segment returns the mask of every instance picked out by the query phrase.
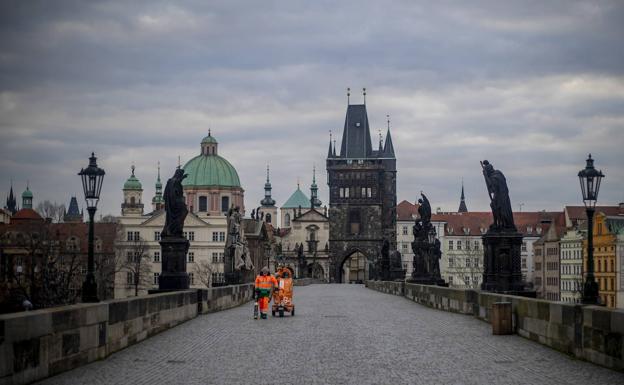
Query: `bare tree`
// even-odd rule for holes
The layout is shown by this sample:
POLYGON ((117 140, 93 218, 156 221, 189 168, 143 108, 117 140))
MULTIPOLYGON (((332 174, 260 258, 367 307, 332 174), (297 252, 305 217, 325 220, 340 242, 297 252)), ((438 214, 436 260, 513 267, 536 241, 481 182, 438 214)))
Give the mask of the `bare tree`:
POLYGON ((104 223, 119 223, 119 220, 114 216, 110 214, 107 214, 100 218, 99 222, 104 223))
POLYGON ((149 256, 147 243, 142 239, 128 242, 122 250, 123 254, 119 255, 118 261, 121 263, 121 267, 120 271, 124 271, 129 274, 127 283, 134 288, 134 295, 138 296, 140 289, 145 289, 152 286, 153 282, 153 278, 151 272, 151 257, 149 256))
POLYGON ((454 266, 449 266, 449 273, 459 278, 464 287, 467 288, 475 289, 479 288, 479 278, 482 277, 483 271, 483 249, 481 243, 476 249, 472 239, 468 239, 464 244, 464 248, 461 252, 461 254, 456 253, 451 256, 454 260, 454 266))
POLYGON ((63 221, 65 213, 65 204, 59 204, 48 201, 50 200, 46 200, 41 202, 37 205, 36 211, 44 218, 51 218, 53 222, 60 223, 63 221))
POLYGON ((213 267, 208 261, 202 260, 194 264, 194 271, 195 275, 200 281, 204 285, 209 289, 212 285, 212 281, 213 267))

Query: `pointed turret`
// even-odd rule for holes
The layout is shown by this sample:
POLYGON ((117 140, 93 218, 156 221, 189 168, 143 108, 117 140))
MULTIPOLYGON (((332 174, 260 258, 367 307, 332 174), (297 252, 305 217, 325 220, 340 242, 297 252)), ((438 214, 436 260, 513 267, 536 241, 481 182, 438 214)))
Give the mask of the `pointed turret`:
POLYGON ((158 161, 157 181, 156 179, 155 188, 155 195, 152 200, 152 207, 153 211, 157 211, 163 209, 164 209, 164 199, 162 193, 162 184, 160 176, 160 164, 158 161))
POLYGON ((264 199, 261 200, 261 205, 265 207, 271 207, 275 206, 276 201, 272 198, 271 194, 272 188, 270 181, 270 172, 269 165, 267 165, 266 174, 266 182, 264 187, 265 193, 264 199))
POLYGON ((467 209, 467 207, 465 201, 465 199, 463 181, 462 182, 461 195, 459 208, 458 211, 459 212, 461 213, 469 211, 467 209))
POLYGON ((318 198, 318 187, 316 183, 315 172, 315 166, 313 166, 313 180, 310 188, 311 194, 311 207, 313 208, 320 207, 322 203, 318 198))
POLYGON ((6 201, 6 205, 5 208, 13 215, 18 211, 16 198, 15 198, 12 186, 12 182, 11 181, 10 191, 6 201))
POLYGON ((142 185, 135 175, 135 166, 132 164, 131 171, 131 176, 126 181, 123 186, 124 201, 121 206, 122 210, 122 215, 143 215, 142 191, 143 193, 142 185))
POLYGON ((383 153, 383 157, 386 158, 395 158, 395 154, 391 137, 390 130, 388 127, 383 153))
POLYGON ((79 209, 76 197, 72 196, 70 200, 69 207, 64 215, 63 221, 67 223, 79 223, 83 222, 83 218, 82 214, 79 209))

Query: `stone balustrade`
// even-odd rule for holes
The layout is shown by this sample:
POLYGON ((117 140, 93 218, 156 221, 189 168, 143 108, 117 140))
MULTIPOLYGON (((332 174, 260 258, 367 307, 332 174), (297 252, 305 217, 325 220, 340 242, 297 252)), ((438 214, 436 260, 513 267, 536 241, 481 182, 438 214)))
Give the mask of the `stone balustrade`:
POLYGON ((474 316, 489 323, 492 306, 495 302, 508 302, 512 303, 513 329, 519 335, 575 357, 617 370, 624 371, 624 310, 551 301, 492 293, 476 290, 452 288, 396 282, 367 281, 366 286, 371 289, 390 294, 402 296, 420 304, 441 310, 474 316))
POLYGON ((206 289, 180 291, 113 300, 90 304, 82 304, 25 312, 0 315, 0 384, 27 384, 106 357, 113 353, 202 314, 223 310, 243 304, 252 298, 254 284, 246 284, 206 289))

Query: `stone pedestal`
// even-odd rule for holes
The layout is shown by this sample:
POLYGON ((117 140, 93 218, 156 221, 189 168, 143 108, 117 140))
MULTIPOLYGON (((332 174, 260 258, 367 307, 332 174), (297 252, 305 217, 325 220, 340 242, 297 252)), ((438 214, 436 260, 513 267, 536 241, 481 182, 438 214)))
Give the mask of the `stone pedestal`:
POLYGON ((521 268, 521 256, 522 234, 516 231, 494 230, 490 229, 482 238, 484 247, 484 266, 483 281, 481 287, 482 290, 513 295, 534 296, 533 292, 525 290, 525 285, 522 279, 521 268))
POLYGON ((185 290, 189 288, 189 277, 186 268, 186 263, 187 253, 190 245, 189 241, 184 238, 172 237, 167 237, 160 240, 162 261, 162 271, 159 277, 159 291, 185 290))

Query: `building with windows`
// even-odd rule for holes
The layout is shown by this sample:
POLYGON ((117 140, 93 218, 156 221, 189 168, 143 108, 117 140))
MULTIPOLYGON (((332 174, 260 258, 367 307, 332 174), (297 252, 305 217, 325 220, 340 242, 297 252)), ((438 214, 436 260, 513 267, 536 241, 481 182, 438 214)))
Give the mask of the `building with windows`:
MULTIPOLYGON (((201 154, 186 162, 184 170, 188 177, 183 180, 183 188, 189 213, 186 218, 184 228, 184 236, 191 242, 187 257, 187 269, 190 279, 191 287, 198 288, 224 283, 224 251, 227 227, 227 211, 232 206, 238 206, 244 214, 244 191, 241 186, 238 174, 230 162, 218 155, 218 141, 209 133, 201 142, 201 154)), ((160 177, 160 166, 157 174, 151 212, 145 214, 143 202, 143 187, 137 176, 133 166, 131 175, 123 186, 123 199, 121 215, 118 219, 120 227, 120 232, 116 244, 119 272, 116 278, 115 297, 119 298, 146 293, 147 290, 158 287, 158 280, 161 270, 161 257, 160 234, 165 222, 165 217, 162 185, 160 177)))
POLYGON ((583 242, 587 233, 576 228, 572 228, 567 230, 561 238, 560 243, 560 285, 561 301, 571 303, 581 303, 583 280, 583 242))
POLYGON ((624 309, 624 228, 620 228, 617 233, 616 238, 616 307, 620 309, 624 309))
MULTIPOLYGON (((595 277, 598 284, 601 302, 608 307, 616 308, 616 256, 617 236, 624 225, 624 216, 610 216, 602 212, 597 211, 594 220, 593 234, 594 258, 594 263, 595 277)), ((584 264, 585 270, 587 265, 587 239, 583 244, 584 253, 583 251, 584 264)))
POLYGON ((329 192, 329 236, 330 282, 344 282, 345 278, 356 277, 355 281, 361 281, 368 278, 368 269, 380 252, 385 239, 389 242, 391 250, 396 248, 396 159, 389 128, 384 143, 380 138, 378 150, 373 149, 370 132, 369 121, 365 104, 356 105, 348 104, 346 113, 340 150, 338 154, 330 138, 326 163, 329 192))
POLYGON ((534 243, 534 254, 535 272, 534 283, 538 298, 542 298, 552 301, 561 301, 560 284, 560 241, 563 228, 556 226, 556 224, 550 224, 545 234, 539 240, 534 243))
POLYGON ((403 200, 397 206, 397 224, 396 229, 397 245, 397 249, 401 254, 404 269, 406 270, 406 277, 410 277, 413 270, 413 259, 414 255, 411 244, 414 240, 413 229, 415 222, 419 217, 418 212, 419 205, 403 200))

